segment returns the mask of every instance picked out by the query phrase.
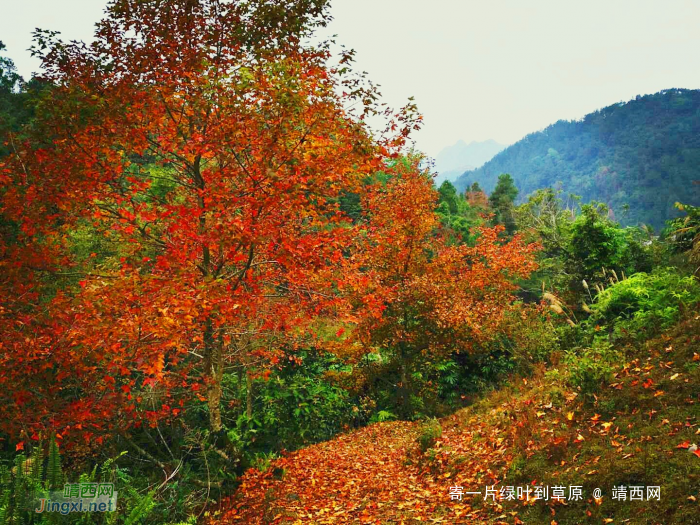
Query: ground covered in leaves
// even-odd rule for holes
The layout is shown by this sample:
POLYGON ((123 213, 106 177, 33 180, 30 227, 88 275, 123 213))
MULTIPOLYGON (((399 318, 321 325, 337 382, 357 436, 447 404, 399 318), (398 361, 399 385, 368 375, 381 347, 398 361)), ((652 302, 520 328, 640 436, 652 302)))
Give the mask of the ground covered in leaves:
POLYGON ((700 451, 694 450, 700 436, 700 316, 680 324, 673 332, 626 351, 629 359, 621 363, 611 382, 594 395, 583 395, 567 385, 565 372, 554 365, 536 372, 528 378, 517 378, 472 406, 442 420, 431 422, 388 422, 375 424, 274 460, 266 471, 249 470, 236 493, 211 514, 211 523, 357 523, 362 524, 399 523, 530 523, 537 524, 620 523, 647 524, 700 523, 700 451), (583 496, 579 501, 562 501, 501 498, 500 487, 557 486, 581 485, 583 496), (660 500, 612 500, 612 488, 622 486, 660 486, 660 500), (463 495, 461 502, 451 498, 450 488, 456 486, 482 494, 463 495), (495 485, 498 493, 494 501, 484 499, 485 487, 495 485), (601 498, 593 497, 596 487, 601 489, 601 498))

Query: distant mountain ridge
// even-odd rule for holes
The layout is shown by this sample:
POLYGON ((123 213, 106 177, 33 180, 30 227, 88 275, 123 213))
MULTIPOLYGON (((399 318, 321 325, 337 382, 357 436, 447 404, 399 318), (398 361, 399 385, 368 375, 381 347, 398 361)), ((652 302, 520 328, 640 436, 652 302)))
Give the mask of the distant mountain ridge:
POLYGON ((670 89, 652 95, 638 96, 629 102, 615 104, 592 113, 577 121, 560 121, 539 132, 533 133, 499 153, 480 168, 465 172, 454 182, 460 192, 476 180, 487 193, 494 189, 499 173, 510 173, 520 191, 520 201, 539 188, 554 187, 580 195, 584 201, 597 200, 608 204, 617 219, 626 224, 646 223, 660 229, 666 220, 677 215, 673 204, 678 201, 694 205, 700 205, 700 185, 696 183, 700 178, 700 90, 670 89))
POLYGON ((488 161, 497 153, 503 150, 505 146, 493 140, 488 140, 480 142, 473 141, 468 144, 464 140, 459 140, 454 145, 443 148, 436 157, 435 168, 438 174, 435 180, 437 185, 446 180, 454 181, 465 171, 476 169, 488 161))

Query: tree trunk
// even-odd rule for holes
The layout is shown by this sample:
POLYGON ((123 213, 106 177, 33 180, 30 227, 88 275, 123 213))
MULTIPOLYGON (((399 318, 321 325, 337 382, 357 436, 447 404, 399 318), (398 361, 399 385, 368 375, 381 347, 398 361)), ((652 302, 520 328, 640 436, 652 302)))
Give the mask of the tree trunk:
POLYGON ((247 386, 246 401, 247 418, 252 418, 253 412, 253 387, 252 374, 248 370, 246 381, 247 386))
POLYGON ((251 419, 253 414, 253 381, 251 367, 251 362, 250 355, 246 352, 246 411, 248 419, 251 419))
POLYGON ((205 375, 208 381, 207 388, 207 400, 209 412, 210 428, 212 432, 216 432, 220 431, 222 427, 221 410, 222 384, 223 376, 223 357, 222 346, 214 338, 212 322, 210 318, 206 321, 204 337, 205 353, 205 375))

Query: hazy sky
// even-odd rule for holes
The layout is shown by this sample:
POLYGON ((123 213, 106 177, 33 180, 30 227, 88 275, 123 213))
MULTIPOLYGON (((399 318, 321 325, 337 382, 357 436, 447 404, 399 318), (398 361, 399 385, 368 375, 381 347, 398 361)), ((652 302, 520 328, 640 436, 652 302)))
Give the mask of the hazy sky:
MULTIPOLYGON (((431 156, 460 139, 467 141, 492 139, 509 144, 560 119, 574 119, 607 105, 671 87, 700 88, 700 30, 700 1, 692 0, 333 0, 332 12, 334 19, 329 32, 338 34, 340 42, 357 50, 357 68, 368 71, 370 78, 381 85, 385 101, 397 107, 413 95, 425 119, 424 129, 415 136, 419 147, 431 156)), ((27 76, 39 66, 25 50, 30 46, 34 27, 59 30, 66 39, 88 39, 105 3, 101 0, 1 0, 0 40, 4 41, 21 74, 27 76)))

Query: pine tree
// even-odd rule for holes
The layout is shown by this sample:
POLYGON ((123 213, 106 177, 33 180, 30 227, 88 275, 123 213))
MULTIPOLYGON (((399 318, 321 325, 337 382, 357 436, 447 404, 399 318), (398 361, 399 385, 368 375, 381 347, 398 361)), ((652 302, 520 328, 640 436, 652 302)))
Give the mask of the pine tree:
POLYGON ((457 191, 453 184, 449 181, 444 181, 438 190, 439 194, 439 201, 447 204, 450 214, 454 215, 458 213, 457 191))
POLYGON ((518 194, 518 190, 510 174, 500 174, 496 187, 489 198, 490 205, 494 211, 494 223, 504 225, 508 234, 514 234, 516 227, 516 223, 514 215, 514 202, 518 194))

